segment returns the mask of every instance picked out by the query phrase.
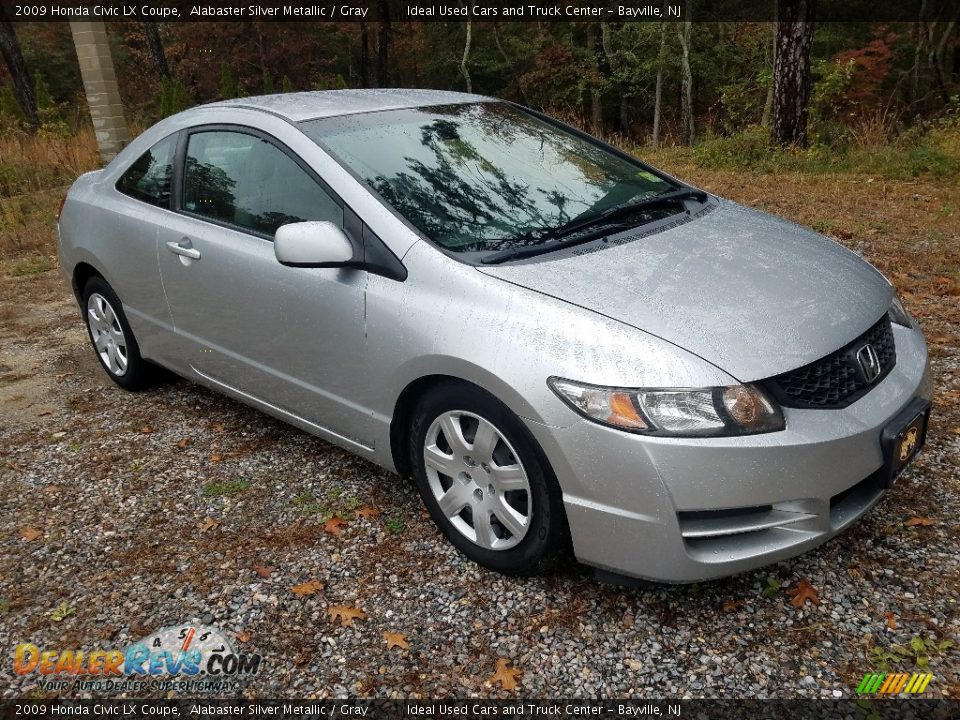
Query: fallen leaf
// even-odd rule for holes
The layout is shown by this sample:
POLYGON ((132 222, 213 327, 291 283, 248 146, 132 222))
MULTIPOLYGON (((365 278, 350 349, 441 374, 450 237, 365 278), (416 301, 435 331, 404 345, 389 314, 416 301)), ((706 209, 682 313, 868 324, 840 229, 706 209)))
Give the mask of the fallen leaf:
POLYGON ((252 568, 257 575, 262 578, 269 578, 274 568, 271 566, 257 565, 253 565, 252 568))
POLYGON ((397 647, 403 649, 409 649, 409 645, 403 633, 384 632, 383 635, 388 650, 397 647))
POLYGON ((950 431, 951 433, 956 435, 960 435, 960 426, 954 426, 956 427, 952 427, 950 431))
POLYGON ((213 423, 212 428, 213 432, 217 433, 221 433, 225 430, 225 426, 221 423, 213 423))
POLYGON ((178 448, 184 449, 192 445, 193 441, 191 438, 182 438, 177 444, 178 448))
POLYGON ((60 493, 63 489, 61 485, 51 483, 46 485, 42 488, 42 492, 51 494, 60 493))
POLYGON ((351 626, 354 619, 366 619, 367 615, 362 609, 346 606, 332 606, 327 608, 327 612, 332 620, 340 619, 341 626, 351 626))
POLYGON ((374 507, 369 506, 365 506, 356 511, 356 516, 368 519, 375 518, 382 514, 380 510, 374 507))
POLYGON ((23 538, 24 539, 29 542, 37 539, 42 536, 43 532, 35 528, 29 527, 24 527, 20 529, 20 533, 23 538))
POLYGON ((926 517, 912 517, 905 522, 906 527, 923 526, 932 526, 938 523, 934 518, 926 517))
POLYGON ((518 678, 524 674, 523 670, 509 667, 511 661, 501 658, 497 660, 495 672, 488 680, 489 683, 494 684, 499 682, 504 690, 513 691, 516 687, 518 678))
POLYGON ((200 532, 204 533, 219 526, 220 522, 210 517, 207 517, 200 523, 199 528, 200 532))
POLYGON ((348 523, 337 516, 334 516, 324 524, 323 531, 333 535, 338 535, 343 531, 340 529, 348 523))
POLYGON ((216 453, 211 453, 209 457, 209 460, 214 463, 220 463, 223 458, 222 454, 216 453))
POLYGON ((324 586, 323 582, 316 580, 312 580, 296 585, 291 588, 292 592, 299 597, 305 597, 313 595, 323 590, 324 586))
POLYGON ((789 588, 789 592, 792 597, 790 602, 796 609, 802 609, 808 600, 817 607, 820 603, 816 589, 812 586, 807 578, 801 578, 797 583, 789 588))
POLYGON ((734 612, 738 610, 744 606, 744 602, 740 600, 727 600, 722 604, 722 608, 725 612, 729 613, 734 612))
POLYGON ((252 637, 252 633, 248 630, 243 630, 238 632, 236 636, 237 640, 241 643, 245 643, 249 641, 252 637))
POLYGON ((894 613, 889 611, 885 615, 887 628, 891 630, 896 630, 897 626, 894 613))
POLYGON ((149 425, 143 425, 139 430, 140 433, 145 434, 150 434, 154 432, 154 429, 149 425))
POLYGON ((634 659, 629 658, 624 660, 624 664, 631 670, 635 671, 639 671, 643 669, 643 663, 639 661, 634 659))
POLYGON ((74 373, 72 372, 66 372, 59 374, 55 375, 55 378, 58 380, 74 375, 74 373))

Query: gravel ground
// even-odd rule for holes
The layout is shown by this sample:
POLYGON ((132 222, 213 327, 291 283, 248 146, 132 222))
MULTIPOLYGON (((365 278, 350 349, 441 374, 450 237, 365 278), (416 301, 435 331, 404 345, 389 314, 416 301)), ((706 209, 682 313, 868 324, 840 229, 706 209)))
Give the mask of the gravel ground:
MULTIPOLYGON (((933 352, 939 402, 925 452, 886 498, 850 531, 800 558, 726 580, 696 585, 624 589, 596 583, 588 571, 572 562, 546 577, 506 579, 465 561, 435 530, 410 484, 339 449, 186 381, 176 380, 136 396, 114 387, 95 363, 74 305, 57 271, 28 278, 0 278, 0 642, 0 697, 42 697, 35 674, 15 676, 11 660, 17 642, 60 648, 122 647, 162 627, 196 619, 218 626, 244 651, 263 654, 263 668, 245 689, 249 697, 482 697, 495 696, 850 697, 865 672, 877 670, 881 652, 927 638, 931 695, 959 696, 957 649, 935 647, 958 636, 960 382, 956 330, 956 297, 944 299, 933 352), (511 693, 490 678, 501 657, 524 672, 511 693), (327 612, 333 605, 361 608, 367 616, 344 627, 327 612), (790 590, 807 578, 820 599, 795 608, 790 590), (409 648, 387 648, 384 632, 403 633, 409 648), (324 587, 300 596, 292 588, 314 580, 324 587), (333 514, 347 522, 334 535, 325 524, 333 514)), ((918 658, 887 659, 889 670, 916 671, 918 658)))

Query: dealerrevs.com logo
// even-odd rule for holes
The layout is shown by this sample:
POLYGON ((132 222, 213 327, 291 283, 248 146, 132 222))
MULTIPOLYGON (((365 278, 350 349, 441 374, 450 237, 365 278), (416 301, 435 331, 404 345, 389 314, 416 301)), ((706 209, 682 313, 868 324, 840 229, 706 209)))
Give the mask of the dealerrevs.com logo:
POLYGON ((196 623, 188 623, 164 628, 123 650, 101 649, 90 651, 63 649, 44 649, 28 642, 16 646, 14 657, 14 671, 17 675, 40 674, 43 688, 52 690, 123 691, 153 690, 212 691, 236 690, 241 680, 251 677, 260 670, 262 655, 235 652, 231 642, 218 629, 196 623))

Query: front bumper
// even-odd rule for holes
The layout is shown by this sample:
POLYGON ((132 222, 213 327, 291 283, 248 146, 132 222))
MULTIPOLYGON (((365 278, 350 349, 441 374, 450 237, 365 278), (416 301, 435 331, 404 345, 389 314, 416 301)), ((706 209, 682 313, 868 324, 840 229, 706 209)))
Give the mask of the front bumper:
POLYGON ((883 496, 881 430, 914 398, 930 399, 932 387, 925 342, 919 330, 894 326, 898 362, 892 372, 860 400, 841 410, 785 410, 787 428, 780 432, 745 437, 672 439, 631 435, 584 420, 563 429, 527 423, 545 450, 560 483, 576 556, 580 561, 618 574, 667 582, 691 582, 731 575, 794 556, 823 543, 856 520, 883 496))

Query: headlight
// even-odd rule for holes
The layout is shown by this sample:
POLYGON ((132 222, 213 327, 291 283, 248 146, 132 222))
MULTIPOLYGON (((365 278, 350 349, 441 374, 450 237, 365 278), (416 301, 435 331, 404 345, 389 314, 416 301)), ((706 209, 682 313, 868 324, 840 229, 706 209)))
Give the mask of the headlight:
POLYGON ((552 390, 578 413, 596 422, 630 432, 658 436, 691 437, 745 435, 782 430, 785 426, 781 409, 754 385, 745 385, 689 389, 625 389, 594 386, 554 377, 547 381, 552 390))
POLYGON ((895 292, 888 312, 893 323, 909 328, 913 326, 911 318, 909 314, 906 310, 898 294, 895 292))

